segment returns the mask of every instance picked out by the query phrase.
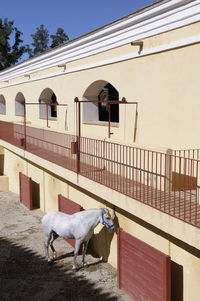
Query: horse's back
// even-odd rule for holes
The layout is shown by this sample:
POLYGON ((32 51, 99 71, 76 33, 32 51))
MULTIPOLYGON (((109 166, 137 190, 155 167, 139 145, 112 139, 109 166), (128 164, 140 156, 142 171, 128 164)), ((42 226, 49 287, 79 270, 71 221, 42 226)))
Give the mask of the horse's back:
POLYGON ((47 232, 54 230, 55 224, 59 223, 63 224, 70 216, 64 213, 57 211, 51 211, 44 215, 44 217, 42 219, 42 225, 46 233, 47 232))
POLYGON ((58 216, 62 216, 64 213, 57 211, 51 211, 47 213, 43 216, 42 220, 42 224, 49 222, 52 218, 56 218, 58 216))

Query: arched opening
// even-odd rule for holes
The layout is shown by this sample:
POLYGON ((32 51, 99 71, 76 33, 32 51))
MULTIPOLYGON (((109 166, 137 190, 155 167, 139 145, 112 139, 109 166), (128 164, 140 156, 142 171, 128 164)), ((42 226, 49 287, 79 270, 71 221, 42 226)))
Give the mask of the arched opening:
POLYGON ((45 88, 47 89, 44 89, 40 96, 39 101, 40 104, 39 109, 39 116, 41 119, 49 117, 48 118, 56 119, 57 117, 57 104, 58 104, 56 95, 55 94, 50 88, 45 88))
POLYGON ((15 115, 18 116, 24 116, 24 109, 25 99, 24 95, 20 92, 16 95, 15 102, 15 115))
MULTIPOLYGON (((115 87, 110 83, 107 83, 109 82, 102 80, 98 80, 100 81, 96 81, 89 86, 86 90, 83 96, 83 100, 91 100, 118 101, 119 99, 119 94, 115 87)), ((92 103, 83 103, 83 122, 108 122, 109 117, 108 116, 108 109, 109 111, 108 103, 103 102, 101 103, 94 103, 90 102, 92 103)), ((119 123, 119 105, 117 104, 111 104, 110 107, 110 121, 115 123, 119 123)))
POLYGON ((3 95, 0 95, 0 114, 1 114, 5 115, 6 113, 6 103, 5 99, 3 95))

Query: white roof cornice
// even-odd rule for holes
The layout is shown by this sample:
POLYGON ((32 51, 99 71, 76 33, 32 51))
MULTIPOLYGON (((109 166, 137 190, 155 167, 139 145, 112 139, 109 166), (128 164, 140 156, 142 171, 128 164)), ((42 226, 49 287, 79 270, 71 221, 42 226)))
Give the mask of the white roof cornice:
POLYGON ((94 31, 73 40, 63 45, 11 67, 0 72, 0 82, 9 80, 21 76, 75 60, 99 53, 128 43, 136 40, 141 39, 174 29, 200 20, 200 0, 164 0, 153 3, 154 4, 102 27, 94 31))

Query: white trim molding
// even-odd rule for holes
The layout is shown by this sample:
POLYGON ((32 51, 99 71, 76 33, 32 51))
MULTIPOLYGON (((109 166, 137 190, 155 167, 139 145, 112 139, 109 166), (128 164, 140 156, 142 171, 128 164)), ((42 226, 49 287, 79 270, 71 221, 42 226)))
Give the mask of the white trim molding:
POLYGON ((192 45, 198 43, 200 43, 200 35, 193 37, 163 45, 145 50, 138 53, 133 53, 125 55, 102 61, 95 63, 90 64, 77 67, 70 68, 64 71, 54 72, 55 73, 50 73, 46 75, 35 77, 31 79, 17 81, 13 83, 7 83, 4 85, 0 86, 0 88, 4 88, 17 85, 31 82, 49 78, 59 76, 66 74, 72 73, 85 70, 103 66, 115 63, 121 62, 139 57, 141 57, 158 53, 178 48, 192 45))
MULTIPOLYGON (((83 58, 108 50, 118 47, 137 40, 142 39, 184 26, 196 22, 200 20, 200 0, 164 0, 162 1, 158 1, 151 5, 143 9, 117 20, 94 31, 71 41, 63 45, 11 67, 0 72, 0 82, 4 82, 20 76, 30 75, 32 73, 52 67, 65 64, 69 62, 83 58)), ((61 74, 70 72, 66 69, 61 74)), ((146 51, 152 51, 152 49, 146 51)))

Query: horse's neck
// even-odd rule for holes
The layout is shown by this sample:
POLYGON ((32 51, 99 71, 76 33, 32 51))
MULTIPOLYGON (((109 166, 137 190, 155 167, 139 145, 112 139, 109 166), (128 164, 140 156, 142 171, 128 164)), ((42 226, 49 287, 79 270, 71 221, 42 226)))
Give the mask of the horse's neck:
POLYGON ((90 213, 89 211, 88 222, 89 223, 91 228, 93 229, 98 225, 100 221, 101 212, 100 210, 96 210, 93 212, 91 211, 90 213))

